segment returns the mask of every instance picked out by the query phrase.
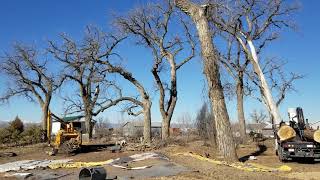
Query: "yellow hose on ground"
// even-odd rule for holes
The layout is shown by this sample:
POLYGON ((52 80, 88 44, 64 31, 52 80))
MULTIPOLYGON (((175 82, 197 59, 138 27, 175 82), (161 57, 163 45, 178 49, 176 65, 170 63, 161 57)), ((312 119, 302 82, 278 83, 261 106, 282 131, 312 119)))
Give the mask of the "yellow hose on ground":
POLYGON ((215 160, 203 157, 203 156, 191 153, 178 153, 174 155, 176 156, 181 155, 185 156, 189 156, 200 160, 205 161, 218 165, 224 165, 242 170, 254 172, 286 172, 291 171, 291 167, 284 165, 280 166, 279 168, 275 168, 269 167, 254 163, 243 163, 239 162, 235 163, 230 163, 223 161, 215 160))
POLYGON ((109 159, 111 160, 96 162, 76 162, 60 163, 50 164, 47 166, 51 169, 66 168, 80 168, 85 167, 100 166, 108 164, 114 161, 113 159, 109 159))

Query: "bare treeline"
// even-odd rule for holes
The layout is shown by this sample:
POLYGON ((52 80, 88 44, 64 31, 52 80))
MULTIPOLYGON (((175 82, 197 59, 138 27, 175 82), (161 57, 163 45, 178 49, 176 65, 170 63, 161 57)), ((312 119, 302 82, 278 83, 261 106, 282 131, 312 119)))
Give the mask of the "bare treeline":
MULTIPOLYGON (((74 94, 70 95, 64 94, 65 114, 76 114, 85 118, 87 129, 87 133, 92 134, 92 120, 104 111, 121 103, 126 103, 124 111, 133 116, 143 116, 144 122, 143 137, 146 144, 151 144, 151 122, 152 92, 148 92, 145 82, 138 79, 122 62, 122 54, 118 51, 121 43, 130 42, 147 49, 152 53, 152 58, 143 60, 152 62, 151 72, 145 76, 151 76, 156 85, 156 90, 159 94, 159 110, 162 117, 162 139, 165 140, 170 136, 169 132, 171 122, 178 99, 178 72, 183 71, 183 66, 197 56, 197 49, 199 48, 210 102, 210 106, 203 104, 197 116, 197 126, 201 136, 216 144, 218 150, 222 157, 229 161, 237 161, 238 159, 231 129, 230 119, 227 109, 223 84, 221 79, 222 71, 227 71, 234 81, 234 85, 237 97, 237 108, 241 136, 246 137, 244 96, 254 96, 266 105, 268 111, 275 123, 281 120, 278 108, 288 92, 294 90, 293 82, 304 77, 295 73, 288 75, 283 69, 283 64, 278 61, 269 62, 261 55, 266 46, 276 40, 283 29, 293 27, 289 18, 296 11, 297 6, 283 0, 270 0, 264 1, 256 0, 216 1, 196 2, 188 0, 168 0, 149 4, 131 11, 124 15, 118 15, 114 17, 112 31, 104 32, 98 28, 88 26, 82 39, 75 39, 62 33, 58 41, 48 41, 45 53, 35 47, 20 45, 14 46, 13 51, 6 54, 1 67, 3 72, 11 82, 1 100, 5 101, 14 96, 23 96, 31 100, 37 100, 41 107, 43 116, 43 130, 47 129, 46 121, 52 97, 58 89, 71 88, 74 94), (115 76, 120 78, 134 88, 134 95, 127 96, 128 90, 123 88, 115 76), (278 92, 278 96, 275 101, 272 91, 278 92), (225 42, 218 46, 217 38, 225 42), (56 71, 49 71, 53 66, 56 71), (257 92, 261 95, 256 96, 257 92)), ((135 61, 129 57, 128 61, 135 61)))

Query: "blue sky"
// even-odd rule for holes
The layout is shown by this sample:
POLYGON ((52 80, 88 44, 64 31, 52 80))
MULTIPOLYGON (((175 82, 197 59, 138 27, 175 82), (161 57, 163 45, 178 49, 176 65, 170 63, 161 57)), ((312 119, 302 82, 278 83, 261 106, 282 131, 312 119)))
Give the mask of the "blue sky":
MULTIPOLYGON (((104 29, 110 29, 110 22, 113 13, 117 13, 124 14, 131 9, 148 1, 118 0, 67 0, 44 1, 30 0, 26 1, 10 0, 2 0, 0 3, 0 54, 10 50, 11 45, 16 41, 37 45, 39 47, 45 47, 47 39, 51 39, 56 40, 57 35, 62 32, 69 34, 76 39, 80 39, 83 34, 85 26, 89 24, 98 26, 104 29)), ((265 54, 272 56, 277 56, 289 62, 286 68, 287 72, 298 72, 307 76, 302 80, 296 82, 297 93, 290 93, 281 107, 283 119, 287 119, 286 110, 289 107, 294 107, 299 106, 303 107, 306 116, 311 121, 320 120, 320 70, 319 72, 320 63, 318 59, 320 50, 319 42, 320 22, 318 18, 320 14, 318 7, 320 7, 320 1, 315 0, 301 1, 302 8, 297 15, 296 21, 299 27, 298 32, 285 31, 279 40, 270 45, 265 54)), ((178 73, 178 79, 179 97, 174 119, 188 112, 193 118, 202 104, 203 96, 202 92, 204 81, 201 68, 200 58, 198 57, 184 66, 178 73)), ((158 110, 156 93, 153 92, 153 81, 150 73, 151 57, 146 49, 135 47, 133 43, 127 42, 118 50, 124 56, 126 67, 140 80, 144 83, 154 100, 152 111, 154 121, 160 121, 161 118, 158 110)), ((31 103, 21 98, 13 98, 9 105, 0 105, 0 120, 11 120, 17 115, 27 121, 39 121, 41 115, 39 106, 35 103, 31 103)), ((245 102, 246 117, 254 109, 263 109, 264 107, 254 100, 246 97, 245 102)), ((116 121, 121 118, 118 108, 113 108, 100 115, 112 121, 116 121)), ((58 113, 62 112, 62 104, 58 94, 54 99, 51 108, 58 113)), ((232 120, 236 120, 235 101, 232 100, 227 102, 229 114, 232 120)), ((6 79, 0 76, 0 93, 4 92, 6 79)))

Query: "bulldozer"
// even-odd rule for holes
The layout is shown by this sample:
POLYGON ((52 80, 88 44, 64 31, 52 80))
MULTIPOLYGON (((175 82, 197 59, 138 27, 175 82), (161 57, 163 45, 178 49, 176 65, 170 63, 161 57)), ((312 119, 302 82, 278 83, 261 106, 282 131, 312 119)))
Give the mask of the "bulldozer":
MULTIPOLYGON (((114 151, 119 151, 121 148, 121 146, 114 142, 103 142, 92 140, 90 140, 89 135, 84 127, 84 122, 73 121, 69 121, 64 118, 62 119, 53 114, 49 110, 47 121, 47 139, 51 139, 52 133, 52 125, 53 119, 61 124, 59 128, 60 128, 56 133, 54 138, 52 142, 50 141, 49 146, 47 146, 51 149, 47 151, 49 155, 56 155, 58 152, 64 154, 72 154, 80 150, 93 149, 108 148, 114 151)), ((92 128, 95 125, 93 124, 92 128)))
POLYGON ((74 152, 80 149, 81 145, 89 143, 89 135, 85 133, 86 134, 82 134, 81 130, 79 127, 79 123, 77 122, 66 122, 59 118, 55 116, 49 111, 48 113, 47 124, 48 125, 47 129, 47 133, 48 139, 51 139, 52 133, 52 120, 53 118, 57 121, 61 123, 61 127, 56 134, 54 139, 53 142, 50 142, 49 147, 52 148, 50 153, 48 154, 52 155, 57 155, 58 151, 65 154, 69 154, 74 152))

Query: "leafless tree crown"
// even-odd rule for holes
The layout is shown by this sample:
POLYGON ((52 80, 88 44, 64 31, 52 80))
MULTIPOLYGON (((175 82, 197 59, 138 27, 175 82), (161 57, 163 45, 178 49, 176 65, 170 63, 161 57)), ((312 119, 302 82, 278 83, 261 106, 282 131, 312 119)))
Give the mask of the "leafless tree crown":
POLYGON ((41 106, 45 103, 45 99, 51 96, 52 92, 58 88, 60 84, 57 79, 47 68, 47 61, 46 57, 42 55, 35 47, 19 44, 15 44, 13 48, 13 52, 6 54, 1 65, 2 71, 10 78, 9 86, 5 94, 1 98, 2 101, 6 101, 15 96, 22 96, 26 97, 30 100, 33 101, 37 100, 41 106))
POLYGON ((123 100, 121 90, 114 80, 110 79, 104 67, 98 62, 103 58, 107 59, 111 56, 116 55, 113 50, 121 40, 114 36, 108 35, 96 28, 92 27, 87 27, 86 34, 82 42, 79 43, 64 34, 61 34, 62 44, 58 44, 52 41, 49 41, 49 46, 48 51, 59 61, 65 66, 62 73, 66 78, 67 80, 71 80, 79 86, 80 93, 76 95, 79 98, 71 97, 73 98, 67 97, 64 98, 68 105, 66 112, 69 114, 85 112, 88 109, 92 110, 92 114, 94 117, 108 108, 115 105, 123 100), (115 100, 114 98, 119 98, 115 100))

